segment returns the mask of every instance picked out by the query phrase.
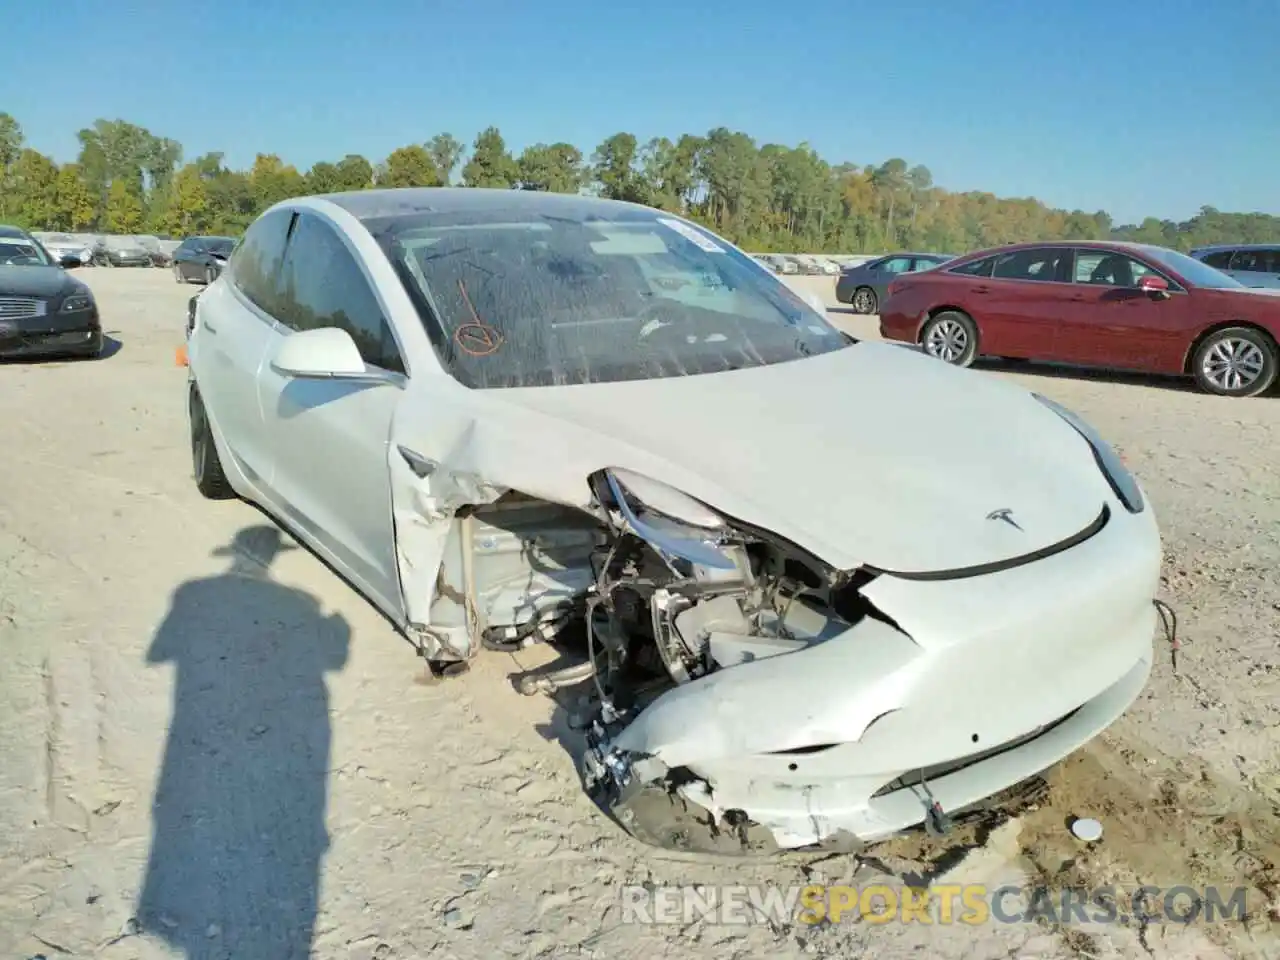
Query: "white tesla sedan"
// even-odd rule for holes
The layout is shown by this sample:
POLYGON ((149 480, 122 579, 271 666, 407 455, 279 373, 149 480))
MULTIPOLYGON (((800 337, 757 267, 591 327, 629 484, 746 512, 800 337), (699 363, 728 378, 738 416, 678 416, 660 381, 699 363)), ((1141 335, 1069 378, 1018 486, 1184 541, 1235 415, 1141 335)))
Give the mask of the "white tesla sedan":
POLYGON ((585 665, 528 682, 526 693, 580 681, 595 691, 583 772, 586 785, 637 838, 693 849, 774 849, 870 842, 920 824, 945 830, 951 814, 1034 776, 1091 739, 1121 715, 1143 687, 1151 667, 1161 546, 1156 521, 1140 487, 1108 445, 1073 413, 1000 379, 951 367, 897 346, 852 340, 750 256, 690 221, 635 204, 537 192, 446 188, 362 191, 281 202, 253 223, 222 276, 196 299, 189 326, 189 406, 196 482, 204 495, 256 501, 346 576, 444 673, 486 648, 508 649, 577 630, 589 653, 585 665))

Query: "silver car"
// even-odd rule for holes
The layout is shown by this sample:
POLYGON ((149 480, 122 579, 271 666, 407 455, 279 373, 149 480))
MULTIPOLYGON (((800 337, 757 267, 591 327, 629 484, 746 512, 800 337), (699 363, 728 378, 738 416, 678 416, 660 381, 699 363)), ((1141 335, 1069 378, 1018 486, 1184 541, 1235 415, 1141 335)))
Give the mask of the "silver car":
POLYGON ((1226 273, 1247 286, 1278 289, 1280 285, 1280 244, 1240 244, 1206 246, 1191 251, 1191 256, 1226 273))

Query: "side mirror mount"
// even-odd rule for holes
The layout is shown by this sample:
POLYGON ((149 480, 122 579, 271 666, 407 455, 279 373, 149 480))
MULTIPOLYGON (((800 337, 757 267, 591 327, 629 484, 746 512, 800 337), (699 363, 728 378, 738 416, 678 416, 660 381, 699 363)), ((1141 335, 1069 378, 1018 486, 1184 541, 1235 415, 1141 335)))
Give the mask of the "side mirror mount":
POLYGON ((1170 295, 1168 282, 1162 277, 1152 274, 1148 274, 1139 279, 1138 288, 1155 299, 1168 299, 1170 295))
POLYGON ((272 369, 284 376, 298 379, 349 380, 375 382, 389 380, 388 375, 381 371, 371 371, 366 365, 352 337, 344 330, 333 326, 292 333, 280 343, 271 362, 272 369))
POLYGON ((65 269, 72 269, 82 267, 82 260, 77 256, 68 254, 63 256, 59 260, 59 264, 65 269))

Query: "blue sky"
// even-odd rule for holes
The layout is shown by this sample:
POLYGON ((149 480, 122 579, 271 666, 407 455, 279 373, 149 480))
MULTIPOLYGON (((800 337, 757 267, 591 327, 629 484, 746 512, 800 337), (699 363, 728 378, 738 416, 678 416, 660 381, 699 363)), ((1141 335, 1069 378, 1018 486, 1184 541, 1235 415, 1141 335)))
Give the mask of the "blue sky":
POLYGON ((206 4, 151 0, 32 0, 4 4, 0 107, 20 120, 31 144, 61 162, 75 158, 75 132, 99 117, 126 119, 184 143, 187 158, 220 149, 234 166, 248 166, 257 151, 277 153, 300 168, 354 151, 376 161, 396 147, 448 130, 468 144, 481 127, 496 123, 515 152, 530 142, 568 140, 588 153, 606 136, 625 129, 643 139, 728 125, 764 142, 809 143, 831 162, 875 163, 894 156, 929 166, 939 186, 1036 197, 1055 205, 1110 210, 1119 222, 1150 215, 1183 219, 1203 205, 1280 214, 1280 0, 875 0, 692 0, 647 0, 631 4, 543 0, 212 0, 206 4))

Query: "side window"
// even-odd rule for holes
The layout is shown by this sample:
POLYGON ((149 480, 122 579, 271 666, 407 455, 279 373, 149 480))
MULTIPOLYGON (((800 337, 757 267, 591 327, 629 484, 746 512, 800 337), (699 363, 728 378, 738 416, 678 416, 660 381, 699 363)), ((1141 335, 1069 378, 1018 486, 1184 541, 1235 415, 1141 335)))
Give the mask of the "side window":
POLYGON ((350 250, 328 224, 316 216, 301 212, 290 239, 282 273, 280 307, 274 316, 295 332, 332 326, 346 330, 352 337, 366 363, 395 372, 404 372, 403 364, 389 325, 367 280, 350 250))
POLYGON ((230 261, 229 269, 232 282, 247 298, 268 314, 278 318, 280 272, 293 211, 279 210, 262 216, 249 227, 240 246, 230 261))
POLYGON ((1070 252, 1067 248, 1034 248, 1015 251, 998 256, 995 261, 993 272, 994 278, 1029 281, 1054 281, 1067 279, 1061 274, 1070 252))
POLYGON ((910 272, 911 266, 911 258, 905 257, 895 257, 881 263, 878 269, 883 272, 896 275, 903 273, 910 272))
POLYGON ((939 261, 927 258, 915 258, 912 263, 911 272, 917 272, 934 268, 939 265, 939 261))
POLYGON ((1203 262, 1207 265, 1222 270, 1228 270, 1233 251, 1229 250, 1217 251, 1203 257, 1203 262))
POLYGON ((1124 255, 1108 251, 1084 249, 1077 251, 1075 275, 1075 282, 1096 285, 1135 288, 1141 278, 1155 271, 1138 261, 1124 255))
POLYGON ((1230 269, 1234 271, 1257 272, 1268 272, 1267 262, 1270 258, 1266 250, 1238 250, 1230 260, 1230 269))
POLYGON ((996 257, 988 257, 952 268, 949 272, 961 275, 983 277, 991 277, 996 257))

